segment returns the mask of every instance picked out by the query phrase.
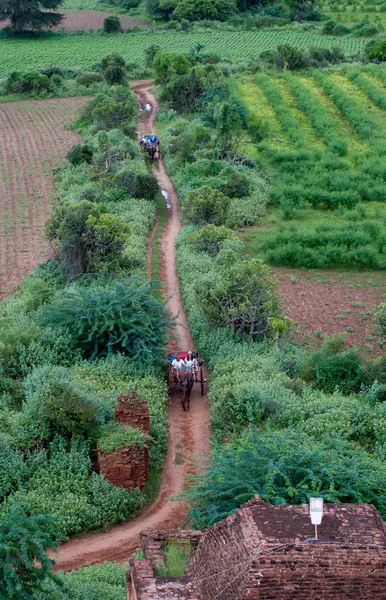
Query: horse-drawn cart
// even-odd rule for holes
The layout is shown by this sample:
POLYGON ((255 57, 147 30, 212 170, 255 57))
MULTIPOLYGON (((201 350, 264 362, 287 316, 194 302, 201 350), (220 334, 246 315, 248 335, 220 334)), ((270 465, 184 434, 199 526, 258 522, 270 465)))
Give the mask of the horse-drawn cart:
POLYGON ((160 151, 160 141, 158 136, 153 134, 147 134, 141 136, 140 141, 140 146, 144 148, 142 149, 147 152, 151 161, 152 163, 157 153, 157 157, 159 160, 161 156, 160 151))
MULTIPOLYGON (((189 409, 191 391, 195 383, 199 384, 200 386, 201 395, 204 396, 205 392, 205 384, 206 380, 203 373, 203 361, 196 352, 193 355, 195 366, 189 366, 184 364, 177 368, 172 365, 173 361, 176 357, 176 354, 167 354, 167 365, 168 371, 167 373, 168 379, 167 379, 170 392, 181 390, 182 392, 182 405, 184 410, 189 409)), ((188 352, 180 352, 179 355, 181 360, 185 362, 188 352)))

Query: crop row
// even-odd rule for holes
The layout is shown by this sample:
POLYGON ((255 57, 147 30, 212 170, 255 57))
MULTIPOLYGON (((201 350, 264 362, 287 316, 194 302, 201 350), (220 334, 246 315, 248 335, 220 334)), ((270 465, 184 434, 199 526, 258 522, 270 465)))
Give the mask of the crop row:
POLYGON ((48 64, 57 64, 63 67, 76 67, 89 68, 107 54, 114 51, 120 53, 126 61, 144 64, 144 51, 150 44, 157 44, 163 49, 185 52, 199 43, 204 45, 206 51, 215 52, 224 58, 228 57, 233 60, 248 60, 256 57, 262 52, 286 43, 302 48, 314 46, 329 48, 337 45, 348 55, 356 54, 365 48, 366 40, 353 38, 342 39, 311 34, 276 31, 258 31, 254 32, 234 31, 217 31, 197 33, 175 32, 152 32, 114 35, 113 36, 96 34, 84 35, 64 35, 58 34, 51 37, 36 39, 0 39, 0 46, 0 78, 15 70, 44 66, 48 64))

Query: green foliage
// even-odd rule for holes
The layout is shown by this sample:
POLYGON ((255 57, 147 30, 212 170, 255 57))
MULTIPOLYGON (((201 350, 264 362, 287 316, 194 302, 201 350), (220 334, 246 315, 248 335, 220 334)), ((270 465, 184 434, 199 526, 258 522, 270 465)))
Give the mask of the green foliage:
POLYGON ((377 60, 381 62, 382 62, 386 61, 386 41, 384 40, 383 40, 378 43, 377 44, 372 46, 368 53, 368 58, 371 60, 377 60))
POLYGON ((112 421, 98 431, 98 435, 97 444, 99 449, 105 452, 111 453, 124 447, 129 447, 133 444, 143 447, 145 443, 149 441, 149 437, 141 430, 137 428, 117 422, 112 421))
POLYGON ((159 191, 158 183, 154 175, 150 172, 144 172, 142 169, 142 164, 132 162, 122 168, 117 174, 114 181, 116 185, 135 198, 144 198, 148 200, 153 200, 159 191))
POLYGON ((0 20, 10 20, 11 26, 11 30, 13 35, 20 33, 24 30, 29 29, 40 29, 43 27, 50 27, 58 25, 64 16, 54 11, 62 4, 62 0, 29 0, 29 2, 20 2, 20 0, 1 0, 0 5, 0 20))
POLYGON ((125 133, 133 133, 133 128, 132 123, 137 113, 137 104, 135 96, 127 87, 118 85, 112 87, 110 92, 106 94, 96 96, 85 108, 83 112, 83 117, 88 124, 94 120, 98 129, 120 129, 125 133))
POLYGON ((162 353, 163 346, 169 335, 168 331, 171 322, 163 304, 152 296, 152 286, 134 277, 112 281, 104 287, 78 287, 56 295, 51 303, 46 305, 39 315, 43 323, 66 327, 86 357, 96 358, 122 352, 136 360, 139 364, 158 360, 162 353))
POLYGON ((85 72, 76 76, 76 82, 80 85, 87 87, 95 83, 98 83, 104 80, 104 78, 100 73, 94 72, 85 72))
POLYGON ((330 393, 334 392, 336 388, 340 389, 345 394, 358 390, 361 378, 360 365, 360 360, 356 353, 351 351, 340 354, 324 355, 322 354, 316 359, 314 369, 316 386, 330 393))
POLYGON ((2 435, 0 437, 0 501, 2 501, 12 492, 22 485, 26 480, 30 474, 30 469, 22 454, 12 448, 7 438, 2 435))
POLYGON ((101 208, 87 200, 83 200, 77 204, 71 205, 65 203, 55 207, 52 216, 47 220, 45 229, 48 238, 57 240, 60 257, 68 273, 68 279, 80 274, 118 271, 124 264, 123 252, 130 230, 128 226, 119 218, 102 212, 101 208))
POLYGON ((236 235, 231 230, 224 226, 206 225, 194 233, 189 235, 187 239, 192 246, 199 250, 215 255, 224 247, 224 242, 229 241, 237 243, 238 239, 236 235))
POLYGON ((263 432, 251 427, 239 438, 222 447, 217 447, 214 452, 211 465, 204 476, 197 479, 196 485, 188 490, 184 495, 193 503, 188 512, 193 527, 200 528, 213 524, 235 510, 245 501, 257 493, 265 500, 275 504, 293 504, 308 503, 310 496, 321 496, 328 502, 366 502, 373 503, 383 515, 386 509, 385 481, 386 473, 384 465, 364 452, 337 438, 327 438, 318 442, 298 430, 290 430, 282 432, 263 432))
POLYGON ((378 307, 378 310, 376 314, 377 325, 381 334, 383 338, 386 338, 386 304, 384 303, 378 307))
MULTIPOLYGON (((106 17, 103 22, 103 29, 105 33, 114 33, 121 32, 122 30, 121 23, 118 17, 114 15, 111 16, 107 17, 106 17)), ((122 83, 121 79, 118 81, 114 81, 114 83, 122 83)), ((107 77, 106 76, 106 80, 109 81, 107 77)))
POLYGON ((22 514, 38 515, 47 514, 55 520, 58 532, 68 535, 107 526, 132 517, 144 503, 144 498, 138 490, 129 491, 113 486, 102 476, 91 471, 91 462, 89 457, 90 447, 86 442, 72 440, 71 445, 62 438, 56 438, 50 445, 47 451, 41 451, 36 458, 34 472, 25 485, 9 496, 1 506, 0 512, 3 517, 17 504, 22 514))
POLYGON ((59 572, 57 576, 59 577, 62 585, 59 587, 53 585, 46 581, 44 585, 44 591, 36 597, 36 600, 99 600, 124 600, 126 593, 126 580, 127 566, 123 564, 105 562, 100 564, 92 565, 65 573, 59 572))
POLYGON ((176 7, 172 14, 172 18, 178 21, 186 20, 191 21, 202 19, 213 19, 221 21, 225 21, 236 12, 236 7, 235 0, 181 0, 175 3, 176 7))
POLYGON ((268 336, 271 328, 269 318, 280 316, 279 302, 275 290, 275 283, 268 268, 260 261, 256 259, 246 260, 237 260, 234 252, 219 257, 216 262, 216 269, 210 272, 205 280, 201 280, 197 286, 197 296, 204 312, 208 319, 213 325, 230 327, 237 334, 247 334, 249 343, 268 336))
POLYGON ((41 414, 41 418, 48 421, 50 429, 53 436, 57 433, 67 437, 82 438, 89 430, 96 425, 97 421, 96 417, 97 409, 90 400, 77 394, 64 384, 57 383, 50 386, 47 392, 42 399, 41 414))
POLYGON ((12 72, 7 79, 5 89, 8 94, 16 93, 21 94, 37 94, 51 91, 51 81, 47 76, 35 71, 30 72, 12 72))
POLYGON ((189 542, 185 543, 170 541, 169 542, 163 552, 165 559, 165 565, 156 565, 156 576, 165 577, 179 577, 183 575, 188 565, 192 548, 189 542))
POLYGON ((46 550, 55 549, 60 541, 65 539, 59 532, 52 518, 43 515, 31 516, 22 515, 16 507, 4 518, 0 525, 0 596, 12 600, 34 600, 37 592, 42 589, 43 582, 48 578, 54 581, 54 576, 51 572, 54 562, 48 556, 46 550))
MULTIPOLYGON (((107 82, 111 85, 124 85, 126 81, 126 64, 122 56, 116 53, 112 53, 103 58, 100 65, 101 70, 107 82)), ((106 32, 106 26, 111 30, 106 33, 110 33, 119 31, 121 27, 118 17, 112 16, 104 19, 104 29, 106 32)))
POLYGON ((297 48, 293 47, 288 44, 278 46, 277 53, 275 59, 276 66, 280 68, 292 70, 300 69, 304 67, 308 66, 306 56, 297 48))
POLYGON ((212 224, 218 226, 224 225, 227 217, 227 211, 230 201, 229 197, 225 196, 221 191, 212 189, 207 184, 187 193, 182 208, 182 213, 184 220, 193 224, 198 225, 212 224))
POLYGON ((84 163, 90 163, 92 159, 92 150, 85 144, 75 144, 68 153, 66 157, 69 162, 73 165, 78 165, 84 163))

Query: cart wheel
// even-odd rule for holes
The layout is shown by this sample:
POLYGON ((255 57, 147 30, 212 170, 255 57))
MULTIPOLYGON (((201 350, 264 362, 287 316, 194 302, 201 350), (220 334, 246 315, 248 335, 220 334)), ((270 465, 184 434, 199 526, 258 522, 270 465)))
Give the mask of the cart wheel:
POLYGON ((201 395, 203 396, 205 395, 204 382, 202 367, 200 370, 200 377, 201 395))

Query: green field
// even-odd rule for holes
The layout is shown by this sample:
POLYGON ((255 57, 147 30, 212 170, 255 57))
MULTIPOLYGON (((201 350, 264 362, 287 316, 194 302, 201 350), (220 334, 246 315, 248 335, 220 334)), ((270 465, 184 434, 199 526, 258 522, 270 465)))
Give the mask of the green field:
POLYGON ((82 67, 89 68, 107 54, 113 52, 118 52, 129 62, 144 63, 144 50, 152 44, 158 44, 162 49, 185 52, 199 43, 204 45, 205 51, 218 53, 224 59, 229 58, 235 61, 242 61, 259 57, 260 53, 286 43, 302 48, 339 46, 348 55, 357 54, 363 50, 368 40, 356 38, 338 38, 308 33, 297 33, 286 31, 240 31, 206 31, 201 33, 167 32, 122 34, 114 36, 108 35, 66 35, 57 34, 50 37, 38 39, 0 39, 0 78, 15 70, 24 70, 51 64, 56 64, 63 67, 82 67))
POLYGON ((239 80, 239 90, 248 107, 267 127, 266 137, 256 150, 255 158, 268 174, 272 207, 250 242, 254 252, 273 265, 292 267, 374 269, 386 269, 385 243, 386 237, 386 149, 383 141, 386 135, 386 103, 385 72, 382 67, 371 66, 360 70, 354 68, 330 72, 312 71, 307 75, 286 74, 273 76, 260 73, 255 76, 239 80))

